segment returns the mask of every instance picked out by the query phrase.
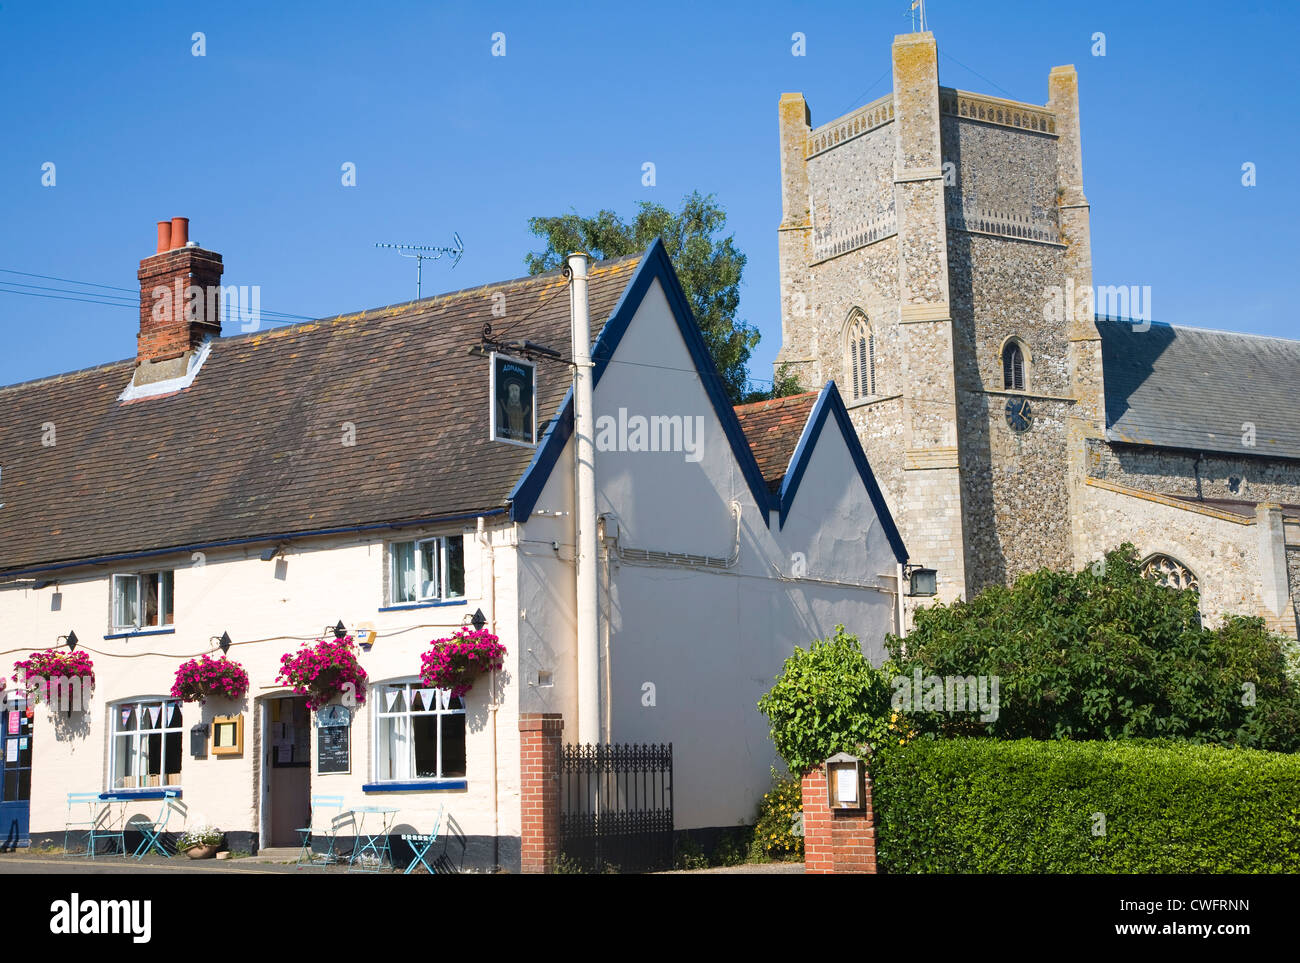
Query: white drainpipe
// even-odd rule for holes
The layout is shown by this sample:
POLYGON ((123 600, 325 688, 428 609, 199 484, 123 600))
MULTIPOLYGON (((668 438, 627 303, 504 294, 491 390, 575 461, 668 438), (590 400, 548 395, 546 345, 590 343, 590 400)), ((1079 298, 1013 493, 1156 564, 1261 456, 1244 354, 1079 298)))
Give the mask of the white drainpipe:
POLYGON ((895 634, 901 639, 906 638, 904 597, 905 573, 904 563, 899 562, 896 567, 897 605, 897 630, 895 634))
POLYGON ((567 257, 570 280, 574 378, 575 506, 574 519, 576 554, 576 627, 578 706, 577 734, 579 743, 596 743, 600 741, 599 647, 597 621, 597 588, 598 570, 594 464, 593 391, 594 371, 590 354, 590 330, 586 254, 574 253, 567 257))
MULTIPOLYGON (((492 740, 491 745, 491 792, 493 803, 493 869, 499 868, 499 816, 497 736, 497 724, 499 703, 496 672, 492 671, 490 685, 491 694, 489 708, 491 719, 492 740)), ((477 536, 482 552, 481 558, 485 558, 487 571, 486 586, 481 586, 480 594, 488 604, 487 627, 492 634, 499 634, 495 618, 495 559, 490 533, 486 530, 484 517, 477 517, 477 536)))

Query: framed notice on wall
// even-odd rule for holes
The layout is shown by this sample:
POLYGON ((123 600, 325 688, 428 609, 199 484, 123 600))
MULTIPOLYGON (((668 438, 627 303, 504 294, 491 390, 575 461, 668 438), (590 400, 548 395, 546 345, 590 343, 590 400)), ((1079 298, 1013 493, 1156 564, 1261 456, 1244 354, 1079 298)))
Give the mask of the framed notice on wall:
POLYGON ((490 439, 532 447, 536 444, 536 390, 535 365, 531 362, 494 352, 491 356, 491 372, 490 439))
POLYGON ((350 773, 350 730, 351 712, 347 707, 339 705, 329 705, 317 712, 318 774, 350 773))

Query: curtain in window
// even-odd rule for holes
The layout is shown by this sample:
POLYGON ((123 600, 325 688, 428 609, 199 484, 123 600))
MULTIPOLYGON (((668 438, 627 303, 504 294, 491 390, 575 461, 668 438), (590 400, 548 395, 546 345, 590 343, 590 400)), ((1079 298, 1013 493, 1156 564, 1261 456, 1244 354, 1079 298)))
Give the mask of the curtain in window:
POLYGON ((115 594, 115 627, 130 627, 139 624, 139 579, 134 576, 114 576, 115 594))
POLYGON ((414 602, 417 598, 419 575, 416 565, 415 543, 408 543, 393 544, 392 549, 394 575, 393 602, 414 602))

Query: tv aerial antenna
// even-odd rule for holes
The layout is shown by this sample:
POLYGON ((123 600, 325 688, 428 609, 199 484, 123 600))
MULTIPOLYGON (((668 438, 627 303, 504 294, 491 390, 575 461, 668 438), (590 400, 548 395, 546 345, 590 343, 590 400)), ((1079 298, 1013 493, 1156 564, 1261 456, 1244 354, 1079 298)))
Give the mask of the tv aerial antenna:
POLYGON ((463 243, 458 232, 453 232, 454 244, 449 247, 439 247, 392 243, 376 243, 375 247, 396 250, 401 256, 417 260, 417 301, 422 295, 422 260, 436 260, 445 255, 452 255, 452 270, 458 264, 463 254, 463 243))

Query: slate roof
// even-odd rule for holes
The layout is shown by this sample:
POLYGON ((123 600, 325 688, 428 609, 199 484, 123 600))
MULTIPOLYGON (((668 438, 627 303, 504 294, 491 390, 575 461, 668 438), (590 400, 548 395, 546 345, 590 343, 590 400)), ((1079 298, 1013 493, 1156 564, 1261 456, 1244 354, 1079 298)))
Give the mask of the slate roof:
POLYGON ((770 492, 779 492, 787 470, 802 433, 819 395, 814 391, 772 400, 736 406, 734 409, 770 492))
MULTIPOLYGON (((568 353, 571 342, 567 285, 559 271, 270 331, 218 339, 192 386, 179 394, 122 404, 117 399, 132 377, 134 359, 0 389, 0 573, 68 561, 282 534, 419 520, 502 508, 535 449, 489 441, 488 359, 466 354, 489 321, 498 340, 532 340, 568 353), (55 445, 42 446, 43 424, 54 423, 55 445), (504 294, 505 318, 491 314, 497 293, 504 294), (355 446, 343 445, 345 423, 355 425, 355 446)), ((589 298, 593 337, 610 316, 642 259, 636 255, 590 265, 589 298)), ((558 410, 572 379, 567 365, 538 361, 538 436, 558 410)))
POLYGON ((1153 323, 1148 330, 1139 330, 1131 322, 1099 318, 1096 323, 1101 334, 1105 385, 1107 436, 1112 441, 1180 449, 1300 459, 1300 341, 1153 323), (1256 443, 1253 448, 1243 445, 1243 423, 1255 425, 1256 443))

